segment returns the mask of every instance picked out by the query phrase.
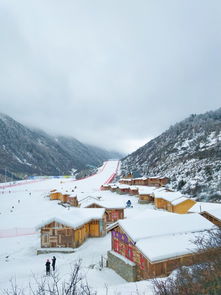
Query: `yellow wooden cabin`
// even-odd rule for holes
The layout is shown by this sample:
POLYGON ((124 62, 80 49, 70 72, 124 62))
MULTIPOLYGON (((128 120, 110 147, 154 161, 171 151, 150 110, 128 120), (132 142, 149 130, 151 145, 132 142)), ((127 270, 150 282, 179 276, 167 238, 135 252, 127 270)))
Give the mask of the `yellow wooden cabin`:
POLYGON ((60 198, 62 195, 62 193, 56 190, 52 192, 51 192, 49 196, 50 196, 50 200, 60 200, 60 198))
POLYGON ((181 214, 186 214, 189 210, 191 208, 196 204, 196 201, 193 200, 185 197, 181 197, 171 202, 167 205, 167 210, 170 212, 181 214))
POLYGON ((159 209, 161 209, 168 210, 168 208, 171 213, 172 211, 172 209, 170 209, 171 205, 171 202, 178 199, 182 197, 182 194, 179 192, 173 192, 165 190, 161 190, 163 191, 158 191, 154 192, 154 203, 156 208, 159 209))
POLYGON ((139 198, 138 203, 143 204, 153 203, 154 201, 154 197, 153 193, 139 193, 139 198))

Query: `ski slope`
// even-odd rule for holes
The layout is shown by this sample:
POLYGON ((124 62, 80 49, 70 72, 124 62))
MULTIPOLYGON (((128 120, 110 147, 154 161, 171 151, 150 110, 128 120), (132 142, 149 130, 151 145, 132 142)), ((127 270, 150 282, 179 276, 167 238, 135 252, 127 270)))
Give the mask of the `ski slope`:
MULTIPOLYGON (((68 178, 58 179, 42 179, 18 182, 12 185, 8 184, 3 184, 0 189, 1 204, 0 211, 0 291, 10 288, 10 279, 15 278, 19 287, 26 289, 30 281, 33 281, 33 275, 40 279, 45 275, 45 261, 52 258, 53 254, 49 255, 48 254, 36 255, 36 251, 40 246, 40 234, 34 229, 38 224, 49 215, 59 216, 59 214, 64 213, 68 209, 58 205, 58 201, 51 201, 47 196, 51 189, 61 188, 64 190, 74 190, 73 194, 77 195, 79 199, 83 199, 89 196, 95 197, 99 196, 102 200, 125 205, 127 200, 131 200, 133 207, 132 209, 125 209, 125 216, 128 218, 138 215, 143 210, 149 208, 153 208, 152 205, 141 205, 137 203, 137 198, 133 196, 118 194, 100 190, 101 185, 111 180, 117 171, 119 165, 119 161, 107 161, 103 166, 98 169, 98 173, 94 175, 80 180, 76 180, 68 178)), ((109 294, 137 294, 137 289, 143 294, 151 294, 151 284, 146 281, 137 283, 128 283, 111 269, 107 268, 99 269, 99 263, 101 256, 106 257, 107 251, 111 249, 111 238, 109 233, 105 237, 88 239, 81 247, 77 248, 75 253, 69 254, 55 254, 57 259, 57 268, 62 280, 68 277, 71 270, 71 265, 79 259, 82 259, 82 272, 86 277, 90 286, 100 295, 109 294)))

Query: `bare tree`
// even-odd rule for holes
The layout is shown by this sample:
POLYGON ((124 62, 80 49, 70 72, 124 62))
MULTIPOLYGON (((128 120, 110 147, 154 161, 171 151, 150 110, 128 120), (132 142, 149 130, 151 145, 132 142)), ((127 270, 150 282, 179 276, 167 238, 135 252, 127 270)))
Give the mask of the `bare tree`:
MULTIPOLYGON (((81 261, 79 261, 74 264, 70 277, 67 281, 61 280, 57 272, 53 273, 50 277, 42 277, 39 279, 33 275, 34 283, 29 282, 28 294, 37 295, 96 295, 96 292, 92 291, 88 284, 87 280, 82 276, 80 272, 81 266, 81 261)), ((11 280, 11 285, 9 290, 3 290, 2 295, 26 295, 25 290, 20 289, 17 285, 16 280, 11 280)))

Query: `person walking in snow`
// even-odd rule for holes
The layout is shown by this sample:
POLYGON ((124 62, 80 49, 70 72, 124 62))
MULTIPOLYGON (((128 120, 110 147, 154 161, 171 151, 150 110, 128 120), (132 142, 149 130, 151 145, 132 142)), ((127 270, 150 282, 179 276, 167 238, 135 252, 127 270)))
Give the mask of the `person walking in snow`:
POLYGON ((57 257, 53 256, 52 261, 52 266, 54 272, 55 270, 56 258, 57 257))
POLYGON ((129 199, 126 203, 126 207, 129 207, 127 208, 131 207, 131 201, 129 199))
POLYGON ((45 265, 46 267, 46 275, 50 275, 50 266, 51 264, 48 258, 45 265))

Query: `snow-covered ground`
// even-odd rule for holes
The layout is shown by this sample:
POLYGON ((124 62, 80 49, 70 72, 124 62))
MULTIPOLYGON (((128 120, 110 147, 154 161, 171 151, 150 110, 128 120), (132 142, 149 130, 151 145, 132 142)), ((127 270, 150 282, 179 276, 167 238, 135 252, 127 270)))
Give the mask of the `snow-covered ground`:
MULTIPOLYGON (((48 254, 36 255, 36 251, 40 246, 40 236, 38 232, 35 232, 35 227, 50 215, 58 216, 68 210, 62 206, 58 205, 58 201, 50 201, 47 195, 51 189, 60 187, 66 190, 73 190, 80 200, 88 196, 99 197, 103 200, 108 200, 109 202, 125 204, 128 199, 132 201, 133 208, 125 209, 125 214, 126 218, 137 216, 144 210, 148 208, 153 209, 152 205, 139 205, 136 197, 127 195, 121 195, 107 191, 101 191, 99 187, 103 184, 115 173, 118 166, 118 161, 108 161, 101 167, 96 175, 77 181, 68 178, 58 179, 47 179, 32 181, 21 181, 12 186, 6 185, 0 185, 0 196, 1 200, 0 213, 0 291, 9 288, 10 284, 10 279, 16 279, 17 285, 22 288, 27 288, 30 281, 33 281, 33 274, 38 278, 45 276, 45 265, 46 259, 51 259, 53 254, 48 254)), ((111 238, 109 233, 105 237, 88 239, 81 247, 77 248, 75 253, 69 254, 56 253, 57 263, 57 269, 61 278, 66 278, 71 271, 71 266, 77 260, 82 259, 82 270, 86 276, 89 284, 99 295, 124 294, 152 294, 151 282, 143 281, 135 283, 128 283, 111 269, 107 268, 99 269, 99 262, 102 256, 106 257, 106 253, 111 247, 111 238)))

